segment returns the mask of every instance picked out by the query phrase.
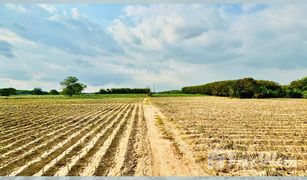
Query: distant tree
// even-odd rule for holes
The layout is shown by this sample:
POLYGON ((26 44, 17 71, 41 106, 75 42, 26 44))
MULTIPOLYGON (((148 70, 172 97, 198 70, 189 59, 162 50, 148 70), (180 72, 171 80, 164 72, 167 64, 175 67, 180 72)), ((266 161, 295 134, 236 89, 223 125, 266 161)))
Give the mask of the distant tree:
POLYGON ((1 96, 5 96, 16 95, 17 93, 16 94, 16 89, 12 88, 2 88, 4 89, 0 89, 0 94, 1 96))
POLYGON ((12 95, 16 95, 17 94, 16 91, 18 91, 14 88, 8 88, 9 94, 12 95))
POLYGON ((209 83, 202 85, 185 87, 181 88, 183 93, 196 94, 196 93, 209 95, 220 96, 244 98, 263 98, 284 97, 285 93, 281 86, 277 83, 272 81, 260 80, 255 80, 252 78, 244 78, 242 79, 232 80, 220 81, 209 83))
POLYGON ((277 83, 273 81, 260 80, 256 80, 257 84, 257 85, 254 89, 254 97, 257 98, 269 98, 284 97, 284 93, 282 87, 282 86, 277 83))
POLYGON ((303 96, 303 94, 301 90, 297 89, 289 89, 287 90, 286 91, 286 97, 291 98, 302 98, 303 96))
POLYGON ((81 93, 87 86, 79 82, 78 78, 74 77, 72 77, 70 76, 65 79, 60 83, 62 87, 63 91, 62 89, 62 94, 70 96, 77 94, 81 94, 81 93))
POLYGON ((244 78, 236 81, 235 85, 236 91, 236 97, 243 98, 252 98, 254 95, 254 91, 257 85, 257 82, 252 78, 244 78))
POLYGON ((41 88, 37 87, 33 89, 32 92, 33 95, 43 95, 44 93, 41 88))
POLYGON ((150 89, 148 88, 113 88, 109 89, 100 89, 100 91, 96 93, 98 94, 146 94, 150 93, 150 89))
POLYGON ((17 95, 32 95, 33 93, 33 91, 31 90, 18 90, 16 91, 17 95))
POLYGON ((57 90, 53 89, 48 93, 51 95, 59 95, 60 94, 57 90))
POLYGON ((290 85, 289 84, 289 89, 297 89, 303 91, 307 90, 307 77, 305 77, 299 80, 293 81, 292 81, 290 85))
POLYGON ((164 91, 158 93, 160 94, 180 94, 183 92, 180 90, 167 90, 169 91, 164 91))
POLYGON ((100 89, 98 93, 99 94, 108 94, 108 91, 104 89, 100 89))

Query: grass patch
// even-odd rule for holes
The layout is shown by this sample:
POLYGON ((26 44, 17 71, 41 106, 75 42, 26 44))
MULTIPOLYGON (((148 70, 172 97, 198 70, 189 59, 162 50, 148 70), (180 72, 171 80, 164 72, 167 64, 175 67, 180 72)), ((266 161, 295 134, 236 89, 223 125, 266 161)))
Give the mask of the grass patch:
POLYGON ((172 136, 170 132, 165 129, 165 125, 161 117, 157 115, 155 117, 157 126, 158 126, 161 131, 163 136, 162 138, 170 140, 172 142, 172 146, 173 146, 176 153, 182 157, 183 155, 183 154, 180 149, 179 146, 179 145, 175 140, 173 136, 172 136))
POLYGON ((163 120, 162 119, 160 116, 156 115, 155 117, 156 121, 156 123, 161 131, 164 139, 168 139, 172 141, 174 140, 174 139, 169 132, 165 129, 163 120))

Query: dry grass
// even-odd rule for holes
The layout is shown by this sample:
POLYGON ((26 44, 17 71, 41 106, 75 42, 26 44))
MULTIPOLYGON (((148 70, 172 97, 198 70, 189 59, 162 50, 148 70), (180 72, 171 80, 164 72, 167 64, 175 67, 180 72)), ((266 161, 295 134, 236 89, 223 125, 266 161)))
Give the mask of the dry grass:
POLYGON ((178 156, 179 155, 181 158, 183 155, 183 154, 180 149, 179 146, 179 145, 175 140, 174 135, 168 130, 167 129, 165 126, 166 126, 162 119, 159 115, 157 115, 155 116, 156 122, 156 124, 159 128, 162 134, 164 139, 169 139, 172 144, 172 148, 173 146, 174 150, 178 156))

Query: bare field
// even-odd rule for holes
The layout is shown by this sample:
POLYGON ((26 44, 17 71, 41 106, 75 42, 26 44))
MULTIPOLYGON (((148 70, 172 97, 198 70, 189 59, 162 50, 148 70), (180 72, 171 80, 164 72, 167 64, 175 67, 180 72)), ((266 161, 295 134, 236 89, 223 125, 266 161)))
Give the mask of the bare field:
POLYGON ((0 176, 113 176, 126 175, 130 176, 163 175, 289 175, 307 175, 307 164, 307 107, 307 101, 295 99, 248 100, 213 97, 166 97, 150 98, 135 97, 131 98, 77 99, 0 99, 0 176))
POLYGON ((119 99, 113 98, 102 100, 6 100, 0 101, 0 175, 5 176, 9 175, 34 176, 72 175, 74 176, 81 175, 151 175, 150 169, 151 163, 146 135, 146 127, 142 105, 143 98, 127 98, 119 99))
POLYGON ((164 124, 175 136, 175 143, 184 148, 197 165, 210 175, 297 175, 302 176, 307 174, 307 100, 297 99, 269 99, 265 100, 249 99, 236 99, 217 97, 178 97, 176 98, 154 98, 154 103, 158 106, 165 116, 164 124))

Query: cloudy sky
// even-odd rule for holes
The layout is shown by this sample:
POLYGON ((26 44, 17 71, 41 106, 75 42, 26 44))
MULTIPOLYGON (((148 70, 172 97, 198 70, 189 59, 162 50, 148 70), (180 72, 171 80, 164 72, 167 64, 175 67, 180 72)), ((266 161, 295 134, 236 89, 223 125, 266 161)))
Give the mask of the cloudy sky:
POLYGON ((151 87, 155 85, 156 90, 178 89, 184 86, 205 83, 218 80, 233 79, 245 77, 253 77, 257 79, 269 79, 284 84, 307 75, 307 6, 301 5, 277 5, 255 4, 233 5, 211 4, 191 4, 187 5, 175 4, 170 5, 164 4, 139 5, 107 4, 66 5, 46 4, 1 4, 0 9, 0 87, 14 87, 20 89, 31 89, 38 87, 48 90, 55 88, 60 89, 59 82, 68 76, 76 76, 88 86, 87 92, 95 91, 101 88, 116 87, 151 87))

